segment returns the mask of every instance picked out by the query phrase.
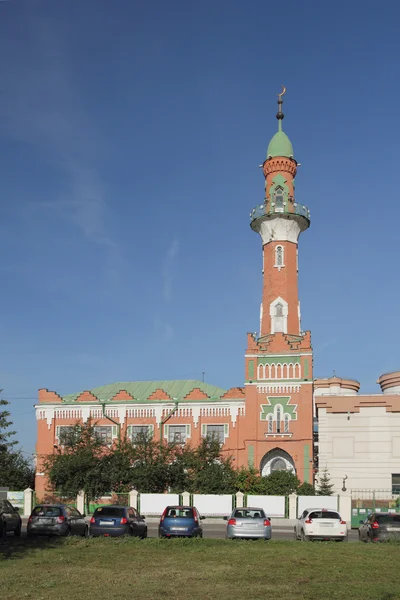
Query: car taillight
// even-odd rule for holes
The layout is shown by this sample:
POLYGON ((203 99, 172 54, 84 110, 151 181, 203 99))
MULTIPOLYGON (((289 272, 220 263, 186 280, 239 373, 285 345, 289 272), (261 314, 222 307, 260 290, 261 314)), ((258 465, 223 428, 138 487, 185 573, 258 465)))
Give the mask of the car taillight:
POLYGON ((264 521, 264 525, 265 527, 269 527, 271 524, 270 520, 269 519, 265 519, 264 521))
POLYGON ((380 526, 378 522, 376 521, 374 521, 371 526, 372 529, 378 529, 380 526))
POLYGON ((90 524, 95 524, 95 519, 93 516, 90 520, 90 524))
POLYGON ((305 522, 307 524, 311 524, 312 523, 312 519, 306 519, 305 522))
POLYGON ((228 525, 236 525, 236 519, 232 518, 230 520, 229 518, 228 525))
POLYGON ((127 524, 128 522, 127 518, 123 517, 122 519, 121 517, 120 524, 127 524))
POLYGON ((346 525, 346 521, 340 520, 340 524, 342 525, 346 525))
POLYGON ((160 523, 162 523, 165 518, 166 514, 166 509, 165 509, 160 519, 160 523))
POLYGON ((33 518, 31 515, 28 520, 28 523, 31 523, 33 519, 33 518))
POLYGON ((65 517, 63 516, 59 516, 58 518, 57 516, 56 522, 57 524, 61 524, 65 521, 65 517))

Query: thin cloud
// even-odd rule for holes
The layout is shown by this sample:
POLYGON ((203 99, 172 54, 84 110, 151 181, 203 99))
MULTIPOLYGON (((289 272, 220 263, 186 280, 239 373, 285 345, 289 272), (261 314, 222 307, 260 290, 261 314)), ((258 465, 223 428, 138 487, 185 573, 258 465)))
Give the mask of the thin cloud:
POLYGON ((175 238, 170 244, 164 261, 162 273, 163 283, 163 297, 166 302, 168 302, 172 299, 173 293, 173 283, 174 269, 176 261, 179 251, 179 241, 175 238))

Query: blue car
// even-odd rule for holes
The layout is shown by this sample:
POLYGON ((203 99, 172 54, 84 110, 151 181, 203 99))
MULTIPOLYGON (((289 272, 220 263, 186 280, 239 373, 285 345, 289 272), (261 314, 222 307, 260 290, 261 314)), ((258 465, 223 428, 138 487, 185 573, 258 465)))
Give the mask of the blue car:
POLYGON ((201 521, 205 518, 200 515, 198 511, 195 507, 185 506, 168 506, 165 509, 161 517, 159 527, 159 537, 163 538, 164 537, 203 537, 203 531, 201 521))
POLYGON ((143 539, 147 537, 147 526, 144 517, 139 514, 134 507, 125 507, 108 505, 108 506, 97 507, 90 521, 90 536, 96 537, 100 536, 109 537, 113 537, 125 535, 137 536, 143 539))

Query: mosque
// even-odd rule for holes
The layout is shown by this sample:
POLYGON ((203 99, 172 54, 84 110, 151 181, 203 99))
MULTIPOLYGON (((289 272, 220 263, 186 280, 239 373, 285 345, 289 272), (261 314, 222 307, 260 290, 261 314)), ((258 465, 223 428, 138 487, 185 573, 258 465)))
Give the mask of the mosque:
POLYGON ((262 168, 265 180, 265 199, 250 211, 250 226, 261 238, 263 280, 258 334, 248 333, 245 354, 244 385, 226 390, 197 380, 119 382, 65 396, 40 388, 36 407, 37 429, 37 454, 36 495, 42 499, 47 488, 42 458, 62 444, 64 435, 78 421, 95 420, 95 433, 109 445, 121 435, 134 441, 142 433, 172 442, 197 444, 202 437, 211 436, 219 440, 223 453, 234 457, 236 467, 252 465, 264 476, 275 470, 286 470, 296 473, 301 481, 313 483, 319 469, 327 468, 337 491, 346 483, 347 489, 380 488, 400 493, 400 372, 385 374, 378 379, 383 394, 358 395, 360 384, 355 380, 339 378, 314 379, 311 333, 302 329, 298 288, 298 243, 300 235, 310 227, 310 210, 295 197, 295 179, 298 166, 291 141, 282 129, 284 88, 278 96, 278 130, 270 141, 262 168))

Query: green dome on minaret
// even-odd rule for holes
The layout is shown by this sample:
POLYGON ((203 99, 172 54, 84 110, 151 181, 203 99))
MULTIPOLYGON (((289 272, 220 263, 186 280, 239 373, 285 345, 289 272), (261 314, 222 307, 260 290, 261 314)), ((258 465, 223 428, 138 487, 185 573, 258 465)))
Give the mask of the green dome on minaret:
POLYGON ((294 153, 292 144, 284 131, 280 130, 273 136, 268 146, 267 153, 267 158, 272 157, 280 156, 287 157, 293 157, 294 153))
POLYGON ((284 117, 282 110, 282 106, 283 102, 282 97, 286 91, 286 87, 282 86, 283 90, 278 96, 278 112, 276 116, 278 120, 278 131, 273 137, 270 142, 268 146, 267 153, 267 158, 281 156, 291 158, 294 156, 293 146, 285 132, 282 129, 282 121, 284 117))

